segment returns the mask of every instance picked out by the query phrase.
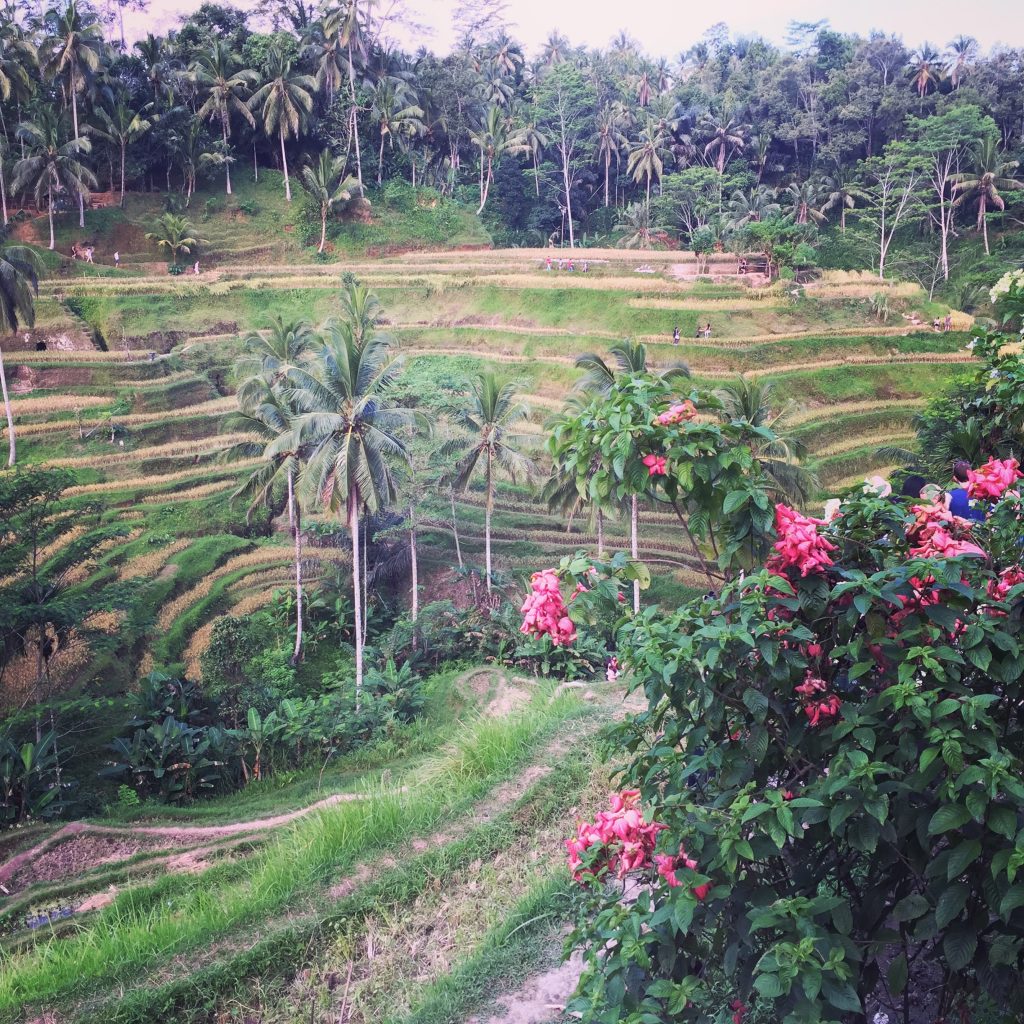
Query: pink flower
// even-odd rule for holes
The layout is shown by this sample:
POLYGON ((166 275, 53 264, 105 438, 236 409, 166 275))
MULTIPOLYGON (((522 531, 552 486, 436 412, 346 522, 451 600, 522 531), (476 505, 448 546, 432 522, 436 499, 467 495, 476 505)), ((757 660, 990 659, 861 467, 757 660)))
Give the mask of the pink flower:
POLYGON ((534 636, 549 635, 554 646, 568 646, 574 642, 577 634, 562 597, 556 572, 552 568, 532 575, 531 580, 532 591, 521 607, 524 618, 520 628, 521 633, 534 636))
MULTIPOLYGON (((681 844, 677 854, 656 854, 653 859, 658 875, 665 879, 669 886, 673 888, 683 886, 676 873, 681 867, 695 872, 698 867, 698 862, 687 854, 685 849, 681 844)), ((710 882, 695 886, 691 891, 697 900, 703 901, 713 886, 710 882)))
POLYGON ((817 703, 813 702, 805 705, 804 710, 808 718, 811 727, 816 727, 820 724, 826 724, 828 719, 836 717, 839 713, 842 702, 837 695, 833 694, 825 700, 817 703))
POLYGON ((987 589, 988 596, 994 601, 1004 601, 1012 588, 1024 582, 1024 569, 1019 564, 1003 570, 998 579, 989 581, 987 589))
POLYGON ((925 505, 912 506, 915 522, 907 533, 914 543, 909 552, 913 557, 934 558, 951 558, 969 554, 986 557, 982 549, 969 541, 955 536, 949 531, 968 532, 970 527, 962 521, 958 521, 944 505, 934 503, 925 505))
POLYGON ((776 529, 780 539, 774 544, 774 550, 766 564, 768 569, 774 572, 782 572, 789 568, 796 568, 804 578, 812 573, 821 571, 834 564, 828 554, 836 548, 816 531, 818 526, 825 525, 824 521, 805 516, 781 503, 776 505, 776 529))
POLYGON ((732 1018, 732 1024, 742 1024, 743 1018, 748 1009, 738 998, 731 1001, 729 1008, 733 1011, 732 1018))
POLYGON ((669 426, 692 420, 696 415, 696 409, 692 401, 686 400, 681 403, 674 404, 666 411, 655 417, 654 424, 661 426, 669 426))
POLYGON ((692 890, 694 895, 698 901, 704 901, 708 893, 711 889, 713 887, 711 883, 704 883, 697 886, 692 890))
POLYGON ((653 864, 654 849, 658 833, 668 826, 657 822, 646 822, 638 806, 640 794, 638 790, 627 790, 610 796, 608 811, 598 812, 593 823, 582 823, 578 826, 576 839, 567 840, 568 865, 576 881, 586 881, 611 872, 621 879, 629 872, 650 868, 653 864), (582 853, 593 851, 594 860, 590 868, 583 865, 582 853))
POLYGON ((667 471, 667 461, 666 457, 653 454, 648 454, 642 459, 642 463, 648 468, 649 476, 660 475, 666 475, 667 471))
POLYGON ((990 458, 986 464, 979 469, 968 471, 967 492, 970 498, 987 499, 997 499, 1020 478, 1024 477, 1015 458, 1000 460, 990 458))

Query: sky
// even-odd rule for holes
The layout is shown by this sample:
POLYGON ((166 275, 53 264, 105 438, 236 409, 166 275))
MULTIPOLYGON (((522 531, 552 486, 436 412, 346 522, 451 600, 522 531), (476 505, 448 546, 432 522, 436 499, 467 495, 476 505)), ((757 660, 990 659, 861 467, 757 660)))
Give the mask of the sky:
MULTIPOLYGON (((694 43, 714 22, 725 21, 735 35, 762 35, 778 44, 785 41, 787 24, 793 20, 810 22, 827 19, 833 29, 865 35, 873 28, 900 35, 912 47, 926 40, 941 48, 960 32, 974 35, 986 50, 998 43, 1024 47, 1024 4, 1019 0, 990 0, 976 9, 960 0, 859 0, 827 3, 816 0, 731 0, 727 3, 687 3, 676 0, 644 0, 634 6, 619 0, 509 0, 506 15, 511 25, 511 34, 523 42, 529 56, 537 52, 548 34, 556 28, 573 42, 603 48, 623 28, 651 55, 674 58, 694 43)), ((406 0, 408 7, 430 35, 398 40, 411 50, 424 43, 437 52, 448 51, 453 41, 451 22, 454 0, 406 0)), ((126 34, 131 40, 151 31, 163 32, 175 26, 180 16, 198 7, 202 0, 151 0, 148 12, 126 13, 126 34)), ((258 11, 260 0, 235 0, 235 6, 258 11)))

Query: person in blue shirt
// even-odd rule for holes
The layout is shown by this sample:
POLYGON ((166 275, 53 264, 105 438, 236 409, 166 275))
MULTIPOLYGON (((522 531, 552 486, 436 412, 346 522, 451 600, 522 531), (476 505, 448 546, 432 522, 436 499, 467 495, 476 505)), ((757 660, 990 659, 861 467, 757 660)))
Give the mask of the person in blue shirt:
POLYGON ((966 488, 961 485, 968 483, 968 473, 971 467, 969 463, 963 460, 959 460, 954 463, 953 472, 954 482, 959 485, 949 491, 949 509, 954 515, 967 520, 978 522, 983 522, 986 517, 984 510, 972 507, 966 488))

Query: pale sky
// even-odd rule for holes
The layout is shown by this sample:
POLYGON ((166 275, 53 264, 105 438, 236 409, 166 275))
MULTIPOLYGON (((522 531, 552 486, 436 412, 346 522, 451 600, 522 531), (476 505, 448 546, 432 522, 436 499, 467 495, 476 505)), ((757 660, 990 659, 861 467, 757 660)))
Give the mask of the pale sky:
MULTIPOLYGON (((687 3, 676 0, 646 0, 627 5, 620 0, 509 0, 507 11, 513 35, 525 44, 528 55, 533 55, 553 28, 565 34, 571 42, 604 47, 623 28, 651 55, 673 58, 694 43, 712 24, 725 20, 734 34, 760 34, 777 43, 783 43, 788 22, 795 20, 812 22, 826 18, 834 29, 866 35, 873 28, 900 35, 911 48, 927 40, 940 48, 959 33, 973 34, 986 50, 998 43, 1024 47, 1024 4, 1019 0, 990 0, 975 7, 960 0, 861 0, 825 3, 820 0, 732 0, 726 3, 687 3)), ((407 0, 407 6, 420 22, 430 27, 430 39, 419 34, 403 41, 410 50, 423 43, 440 53, 452 44, 451 15, 455 5, 451 0, 407 0)), ((126 14, 126 33, 132 40, 150 31, 163 32, 176 25, 180 15, 196 9, 202 0, 151 0, 148 12, 126 14)), ((236 0, 235 6, 256 11, 262 6, 259 0, 236 0)))

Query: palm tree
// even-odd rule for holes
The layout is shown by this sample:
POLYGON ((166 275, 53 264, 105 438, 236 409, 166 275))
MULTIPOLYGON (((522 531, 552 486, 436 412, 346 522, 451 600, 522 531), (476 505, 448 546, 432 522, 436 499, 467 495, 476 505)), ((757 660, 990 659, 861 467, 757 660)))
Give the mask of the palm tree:
POLYGON ((1000 194, 1000 189, 1009 190, 1020 188, 1023 184, 1012 175, 1019 165, 1019 161, 1007 159, 994 138, 988 136, 974 150, 975 165, 973 171, 959 173, 951 176, 954 205, 958 207, 972 197, 977 197, 977 229, 983 233, 985 252, 990 254, 986 215, 989 205, 1000 210, 1005 209, 1005 202, 1000 194))
POLYGON ((598 113, 596 126, 597 144, 596 156, 604 165, 604 206, 609 207, 609 187, 610 165, 613 155, 618 163, 621 152, 628 145, 626 137, 621 130, 621 121, 618 110, 610 103, 606 103, 598 113))
POLYGON ((290 61, 276 48, 272 48, 269 57, 269 79, 253 96, 249 102, 250 108, 254 110, 260 108, 264 132, 269 137, 276 129, 279 138, 287 202, 292 201, 285 145, 286 138, 299 136, 306 116, 311 112, 313 105, 312 94, 317 86, 310 75, 293 73, 290 61))
POLYGON ((152 122, 143 116, 152 104, 147 104, 139 110, 133 110, 122 93, 110 110, 100 107, 96 113, 101 125, 95 132, 102 138, 119 148, 120 156, 120 206, 124 208, 125 198, 125 180, 126 154, 128 146, 147 132, 152 127, 152 122))
POLYGON ((553 67, 565 61, 570 45, 569 40, 556 30, 551 32, 543 45, 541 60, 541 64, 548 68, 553 67))
POLYGON ((377 182, 379 187, 382 180, 384 146, 387 141, 393 151, 395 136, 403 134, 421 134, 425 129, 422 119, 424 115, 423 109, 415 103, 415 97, 406 83, 401 79, 388 75, 378 83, 373 95, 371 110, 371 118, 377 125, 380 135, 377 182))
POLYGON ((359 313, 373 307, 364 287, 349 282, 343 292, 343 316, 324 325, 323 344, 313 364, 289 369, 287 394, 291 395, 299 412, 294 421, 296 442, 308 455, 300 478, 299 495, 308 506, 319 503, 344 513, 351 539, 357 701, 362 694, 364 633, 362 626, 363 595, 361 576, 360 525, 364 512, 379 510, 395 501, 396 488, 390 462, 395 459, 407 462, 409 455, 401 433, 418 420, 410 410, 389 405, 387 396, 399 365, 392 338, 359 319, 359 313))
MULTIPOLYGON (((648 366, 646 346, 625 339, 610 346, 611 362, 595 352, 578 356, 576 366, 585 372, 576 385, 580 391, 603 396, 608 395, 619 380, 625 376, 652 372, 648 366)), ((637 496, 632 495, 630 505, 630 522, 631 554, 634 559, 638 558, 639 507, 637 496)), ((667 382, 690 378, 690 370, 685 363, 679 362, 668 367, 656 374, 667 382)), ((633 594, 633 606, 635 614, 640 611, 640 589, 638 581, 634 581, 633 594)))
POLYGON ((636 76, 635 85, 635 93, 638 106, 641 108, 647 107, 650 103, 652 95, 652 83, 649 71, 645 69, 641 73, 636 76))
POLYGON ((821 193, 817 184, 809 180, 793 183, 786 188, 786 194, 790 201, 790 211, 796 224, 802 225, 812 221, 819 223, 826 220, 825 215, 816 207, 821 198, 821 193))
POLYGON ((742 151, 746 144, 746 133, 749 129, 749 125, 743 124, 734 116, 727 114, 719 116, 708 113, 702 120, 702 126, 706 135, 711 136, 704 148, 704 155, 709 157, 712 152, 716 152, 715 165, 719 173, 723 175, 728 158, 734 153, 742 151))
POLYGON ((356 161, 357 179, 362 193, 363 187, 358 121, 358 102, 355 84, 355 62, 357 54, 361 60, 365 60, 367 49, 363 29, 363 16, 360 7, 360 0, 347 0, 344 4, 327 15, 324 20, 325 33, 337 35, 340 47, 347 52, 347 65, 350 95, 349 127, 351 140, 354 144, 356 161))
POLYGON ((304 54, 315 68, 314 78, 317 90, 323 92, 328 108, 332 102, 336 91, 340 88, 344 78, 344 71, 341 60, 341 48, 337 31, 326 31, 323 20, 310 25, 305 35, 304 54))
POLYGON ((946 52, 946 69, 954 90, 958 90, 962 81, 966 76, 971 61, 978 55, 978 41, 972 37, 961 34, 949 43, 946 52))
POLYGON ((660 128, 657 122, 648 117, 637 141, 631 144, 626 170, 632 175, 635 182, 639 183, 642 179, 646 179, 646 201, 649 208, 652 177, 661 180, 663 169, 663 160, 669 155, 665 147, 669 137, 660 128))
MULTIPOLYGON (((35 297, 38 292, 38 278, 40 270, 40 261, 35 251, 28 247, 6 244, 9 236, 9 229, 4 225, 0 230, 0 333, 15 334, 20 326, 32 327, 35 315, 35 297)), ((16 444, 14 423, 1 350, 0 351, 0 384, 7 423, 9 448, 8 467, 14 467, 16 458, 16 444)))
POLYGON ((96 183, 95 175, 79 161, 79 156, 90 151, 91 145, 87 138, 69 138, 65 119, 51 108, 44 107, 39 110, 36 122, 20 124, 16 133, 26 147, 26 156, 15 163, 11 186, 15 192, 31 189, 38 209, 46 199, 50 233, 49 250, 55 249, 54 222, 53 215, 55 198, 63 193, 84 196, 96 183))
POLYGON ((747 434, 746 439, 762 469, 773 482, 780 495, 793 502, 803 505, 818 485, 814 476, 798 464, 807 451, 799 439, 784 434, 786 417, 793 411, 790 404, 781 405, 777 411, 772 411, 777 399, 773 383, 769 381, 756 381, 739 374, 735 383, 727 384, 715 390, 714 394, 721 404, 718 414, 721 421, 741 427, 747 434), (767 429, 776 435, 772 441, 766 442, 759 432, 767 429))
POLYGON ((29 72, 37 66, 37 56, 35 48, 13 20, 0 23, 0 209, 3 226, 8 224, 7 187, 4 171, 5 151, 8 143, 6 122, 2 105, 14 99, 20 103, 30 97, 33 86, 29 72))
POLYGON ((545 148, 549 143, 548 137, 542 133, 535 122, 531 121, 523 126, 520 133, 524 151, 529 152, 531 159, 535 184, 535 194, 538 198, 540 194, 539 183, 539 161, 545 148))
POLYGON ((306 164, 300 169, 299 180, 300 186, 318 206, 321 219, 321 233, 318 253, 323 253, 326 241, 326 225, 329 214, 336 206, 351 201, 355 189, 359 184, 353 176, 343 177, 345 162, 344 157, 335 157, 329 149, 323 149, 316 160, 306 164))
POLYGON ((490 62, 503 76, 513 76, 524 66, 524 58, 521 47, 503 31, 490 45, 491 53, 489 58, 490 62))
POLYGON ((226 431, 247 433, 250 438, 227 449, 221 456, 222 460, 231 462, 260 458, 261 463, 231 495, 232 500, 242 498, 247 501, 249 515, 257 506, 271 506, 282 479, 286 480, 288 512, 294 547, 296 608, 296 638, 290 664, 297 665, 302 656, 303 616, 302 538, 300 508, 295 495, 294 481, 300 469, 301 457, 294 429, 296 410, 288 396, 266 375, 257 375, 244 381, 238 392, 239 410, 225 417, 224 427, 226 431))
POLYGON ((195 229, 185 216, 172 213, 165 213, 156 220, 156 230, 146 233, 146 238, 157 243, 158 249, 166 249, 171 261, 172 266, 180 266, 179 257, 190 254, 202 241, 194 235, 195 229))
POLYGON ((832 209, 838 207, 840 212, 841 233, 845 234, 846 211, 855 208, 855 201, 863 193, 847 178, 844 169, 838 165, 832 175, 823 176, 822 183, 825 200, 819 211, 823 214, 832 209))
POLYGON ((925 43, 910 55, 908 73, 921 102, 929 91, 938 88, 942 75, 942 62, 940 53, 929 43, 925 43))
MULTIPOLYGON (((40 61, 50 78, 61 78, 65 94, 70 96, 72 109, 74 138, 77 143, 80 139, 78 109, 78 95, 84 91, 90 78, 100 69, 105 51, 101 25, 89 8, 80 8, 76 0, 68 0, 66 8, 52 7, 44 17, 44 40, 40 50, 40 61)), ((84 229, 84 192, 78 192, 79 211, 79 227, 84 229)))
POLYGON ((286 320, 279 314, 268 314, 264 329, 251 331, 243 341, 243 353, 234 365, 234 376, 241 382, 237 392, 243 397, 247 381, 257 380, 265 381, 276 387, 281 385, 286 378, 289 370, 301 364, 315 346, 317 339, 310 323, 304 319, 286 320))
POLYGON ((251 126, 255 126, 255 120, 245 101, 245 97, 257 81, 257 73, 248 69, 239 69, 237 60, 226 41, 219 39, 214 41, 210 49, 198 55, 191 69, 191 79, 206 99, 195 115, 199 118, 219 122, 225 158, 226 194, 232 194, 230 171, 230 150, 231 120, 233 115, 239 115, 251 126))
POLYGON ((511 131, 505 113, 497 106, 491 105, 487 109, 479 130, 471 135, 471 141, 480 149, 480 205, 476 214, 482 213, 487 201, 490 186, 493 181, 493 166, 507 153, 524 152, 527 148, 521 133, 511 131))
POLYGON ((529 408, 518 399, 515 382, 501 380, 492 372, 483 372, 471 384, 468 407, 456 415, 456 422, 468 432, 469 437, 453 442, 449 447, 453 450, 465 449, 452 473, 454 488, 464 491, 482 465, 486 493, 485 516, 485 559, 486 587, 489 594, 492 589, 491 525, 494 503, 495 478, 502 473, 514 481, 521 477, 532 478, 536 471, 535 463, 520 450, 526 438, 515 432, 515 426, 529 417, 529 408))
POLYGON ((741 228, 750 223, 755 223, 777 214, 780 210, 779 204, 773 201, 773 192, 765 186, 759 185, 746 192, 738 189, 733 193, 729 203, 730 227, 741 228))
POLYGON ((615 225, 615 229, 624 233, 618 244, 624 248, 650 249, 653 235, 657 231, 663 230, 662 226, 653 224, 650 204, 646 202, 636 202, 630 204, 622 210, 619 222, 615 225))

